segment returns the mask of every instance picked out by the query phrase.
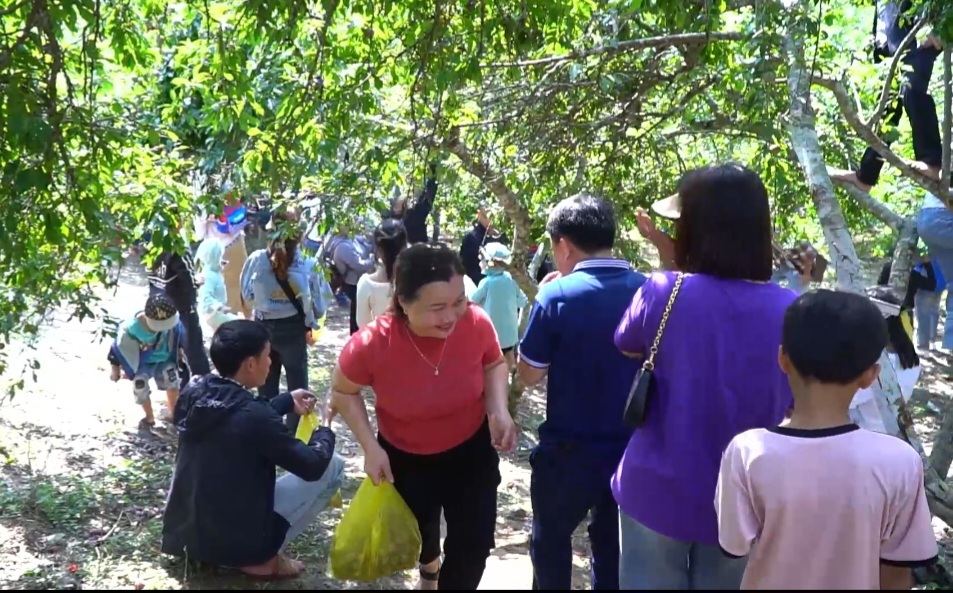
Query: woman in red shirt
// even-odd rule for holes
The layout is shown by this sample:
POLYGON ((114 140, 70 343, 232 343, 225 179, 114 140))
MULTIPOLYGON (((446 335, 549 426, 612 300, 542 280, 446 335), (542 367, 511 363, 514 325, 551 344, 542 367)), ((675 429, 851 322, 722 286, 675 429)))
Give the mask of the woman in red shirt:
POLYGON ((341 354, 332 379, 333 398, 328 420, 339 411, 363 448, 366 472, 376 485, 383 479, 393 483, 418 520, 423 543, 420 559, 420 589, 475 590, 481 581, 489 553, 494 546, 498 486, 500 482, 498 450, 509 451, 515 446, 516 428, 506 406, 508 372, 494 328, 486 312, 469 304, 464 292, 463 265, 455 252, 443 245, 414 244, 396 258, 392 309, 353 334, 341 354), (374 389, 378 431, 375 437, 360 390, 363 385, 374 389), (447 525, 444 563, 440 563, 440 520, 442 509, 447 525))

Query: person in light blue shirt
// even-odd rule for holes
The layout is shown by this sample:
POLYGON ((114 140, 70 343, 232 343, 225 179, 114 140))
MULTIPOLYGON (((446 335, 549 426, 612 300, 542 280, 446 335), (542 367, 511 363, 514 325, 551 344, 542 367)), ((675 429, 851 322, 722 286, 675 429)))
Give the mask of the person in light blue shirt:
MULTIPOLYGON (((332 297, 330 287, 314 259, 304 256, 299 249, 302 236, 300 219, 295 212, 283 216, 281 233, 284 237, 273 240, 268 248, 256 251, 248 257, 241 274, 241 289, 243 302, 252 308, 255 319, 262 322, 271 331, 271 368, 267 381, 259 390, 259 396, 269 400, 279 395, 281 368, 285 371, 288 390, 308 389, 308 365, 307 346, 314 344, 314 336, 319 329, 332 297)), ((292 431, 297 429, 298 415, 288 414, 287 422, 292 431)))
POLYGON ((200 316, 205 323, 214 331, 225 322, 241 318, 227 306, 227 290, 223 274, 223 242, 216 237, 207 237, 199 245, 196 251, 195 260, 199 264, 201 275, 203 280, 198 290, 198 308, 200 316))
POLYGON ((511 369, 517 362, 513 351, 519 341, 519 311, 530 302, 508 271, 502 269, 512 261, 513 257, 508 247, 500 243, 488 243, 480 249, 481 268, 485 275, 471 296, 470 301, 479 305, 489 314, 507 362, 511 369))
POLYGON ((514 349, 519 340, 519 310, 528 305, 528 298, 508 271, 504 271, 504 266, 509 265, 512 258, 511 252, 504 244, 494 242, 484 246, 481 250, 482 267, 485 275, 470 298, 471 302, 480 305, 489 315, 496 331, 506 360, 511 369, 515 366, 515 358, 514 349))

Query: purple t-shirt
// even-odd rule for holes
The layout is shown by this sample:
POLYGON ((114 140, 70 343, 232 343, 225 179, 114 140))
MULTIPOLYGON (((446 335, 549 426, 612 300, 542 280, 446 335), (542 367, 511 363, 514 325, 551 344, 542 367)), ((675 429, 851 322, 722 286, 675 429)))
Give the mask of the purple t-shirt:
MULTIPOLYGON (((789 385, 777 362, 784 312, 798 295, 775 284, 721 279, 706 275, 686 274, 676 298, 655 361, 656 393, 648 405, 645 423, 633 433, 612 481, 612 491, 621 510, 655 532, 682 541, 718 545, 717 520, 713 500, 722 453, 733 437, 749 429, 776 426, 793 403, 789 385)), ((615 334, 615 344, 624 352, 647 353, 674 285, 676 273, 654 273, 634 297, 615 334)))

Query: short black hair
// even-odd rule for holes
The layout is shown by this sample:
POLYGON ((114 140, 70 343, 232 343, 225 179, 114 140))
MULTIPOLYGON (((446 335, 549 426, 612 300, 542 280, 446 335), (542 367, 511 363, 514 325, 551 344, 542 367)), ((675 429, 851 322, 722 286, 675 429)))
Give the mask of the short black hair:
POLYGON ((214 333, 209 350, 211 360, 219 374, 224 377, 230 378, 236 375, 244 362, 249 358, 256 357, 262 353, 271 340, 270 330, 263 324, 256 321, 240 319, 223 323, 214 333))
POLYGON ((434 282, 448 282, 455 276, 463 276, 465 272, 460 258, 456 251, 441 243, 434 244, 418 243, 406 248, 398 254, 394 268, 392 309, 399 318, 405 318, 406 314, 400 304, 400 299, 410 302, 417 300, 421 287, 434 282))
POLYGON ((546 231, 551 235, 553 242, 565 238, 585 253, 594 253, 613 248, 617 227, 612 204, 603 198, 581 193, 562 200, 549 213, 546 231))
POLYGON ((737 163, 727 163, 699 168, 688 172, 681 179, 678 190, 682 212, 676 223, 675 246, 675 265, 680 272, 705 274, 721 278, 760 281, 770 281, 774 266, 771 213, 767 190, 758 174, 737 163))
POLYGON ((802 295, 789 306, 784 317, 782 335, 782 348, 799 374, 806 379, 824 383, 846 385, 857 379, 878 361, 888 342, 887 324, 878 307, 865 296, 841 291, 813 290, 802 295))

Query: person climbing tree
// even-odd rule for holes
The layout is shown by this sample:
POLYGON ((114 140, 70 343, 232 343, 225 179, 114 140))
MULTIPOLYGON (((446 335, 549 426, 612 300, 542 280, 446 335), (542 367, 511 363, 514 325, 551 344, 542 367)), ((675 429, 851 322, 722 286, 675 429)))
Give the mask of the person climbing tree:
POLYGON ((460 249, 460 257, 465 269, 466 275, 472 280, 475 285, 479 285, 484 276, 481 266, 480 251, 484 244, 494 242, 505 244, 509 244, 509 239, 491 224, 491 220, 488 214, 486 205, 480 205, 477 210, 477 218, 472 228, 463 238, 460 249))
MULTIPOLYGON (((933 33, 924 40, 907 49, 902 61, 909 69, 902 76, 899 96, 886 116, 887 123, 894 127, 898 125, 905 109, 911 126, 915 159, 910 165, 930 178, 939 179, 942 162, 942 149, 936 105, 929 91, 934 64, 942 49, 940 41, 933 33)), ((910 33, 916 18, 911 12, 912 0, 877 0, 874 27, 874 60, 878 62, 897 54, 904 39, 910 33)), ((873 147, 867 147, 856 171, 831 170, 831 177, 852 183, 867 193, 877 182, 884 162, 882 157, 873 147)))
POLYGON ((423 188, 412 205, 408 207, 406 198, 397 198, 392 207, 393 218, 401 219, 407 234, 408 244, 428 243, 427 220, 432 211, 438 186, 436 179, 437 163, 430 163, 430 174, 423 188))

